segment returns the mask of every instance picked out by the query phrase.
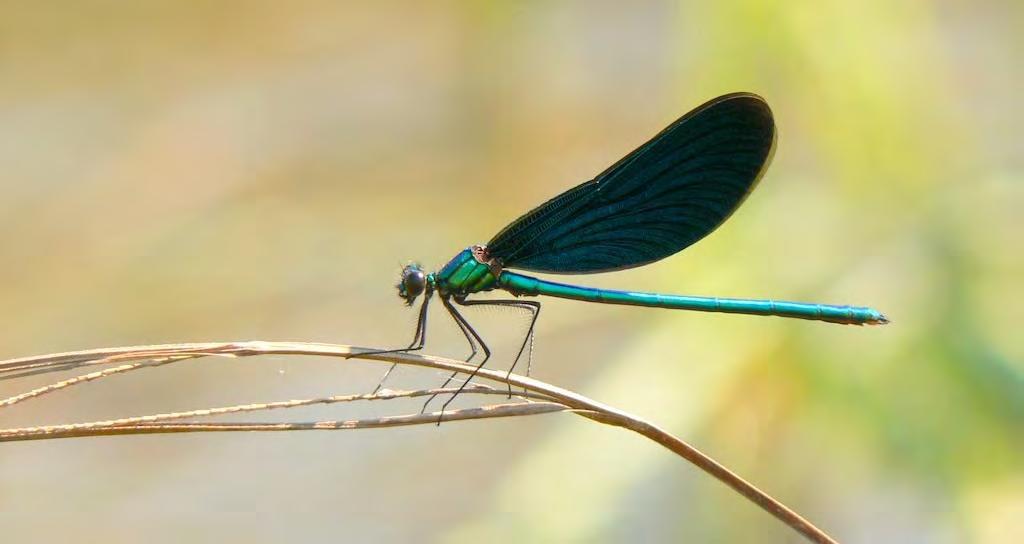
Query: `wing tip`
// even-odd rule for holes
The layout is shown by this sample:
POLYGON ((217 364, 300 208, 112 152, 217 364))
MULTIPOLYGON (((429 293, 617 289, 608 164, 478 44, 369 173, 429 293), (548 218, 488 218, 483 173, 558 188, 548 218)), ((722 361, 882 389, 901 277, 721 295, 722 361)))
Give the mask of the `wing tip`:
POLYGON ((757 105, 770 112, 771 111, 767 101, 764 97, 756 93, 748 91, 737 91, 718 96, 709 100, 695 109, 698 110, 721 103, 732 101, 745 101, 757 105))
POLYGON ((738 91, 716 97, 695 108, 681 118, 677 123, 716 107, 728 104, 739 105, 759 115, 763 121, 763 128, 770 134, 773 148, 777 131, 772 110, 767 101, 761 96, 755 93, 746 91, 738 91))

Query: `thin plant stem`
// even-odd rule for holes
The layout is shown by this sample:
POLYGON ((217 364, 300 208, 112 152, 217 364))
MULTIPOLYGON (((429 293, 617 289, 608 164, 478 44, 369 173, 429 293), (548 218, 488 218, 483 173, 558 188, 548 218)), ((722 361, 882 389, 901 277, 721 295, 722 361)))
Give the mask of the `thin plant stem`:
MULTIPOLYGON (((597 422, 628 429, 660 444, 731 488, 811 541, 822 543, 835 543, 831 537, 792 510, 697 449, 650 422, 576 393, 535 379, 474 366, 460 361, 411 353, 383 353, 379 350, 342 345, 313 343, 248 341, 217 343, 188 343, 89 350, 0 361, 0 379, 72 369, 90 365, 122 363, 120 367, 92 373, 15 396, 0 402, 1 408, 74 385, 147 366, 138 362, 156 360, 159 364, 208 356, 245 357, 264 355, 295 355, 349 358, 432 368, 469 375, 475 372, 477 377, 523 390, 538 402, 504 404, 444 412, 445 422, 540 414, 562 411, 569 411, 597 422)), ((166 422, 174 416, 139 421, 129 418, 127 422, 113 421, 0 430, 0 441, 27 440, 88 436, 190 432, 328 430, 374 428, 437 423, 440 413, 404 415, 358 420, 287 423, 234 423, 166 422)), ((278 403, 263 403, 259 409, 286 407, 278 403)), ((404 397, 431 393, 425 392, 403 392, 404 397)), ((306 399, 308 403, 327 403, 324 399, 306 399)), ((187 418, 214 414, 193 412, 187 418)), ((220 410, 248 411, 236 406, 220 410)), ((395 392, 381 390, 376 395, 387 395, 395 392)))

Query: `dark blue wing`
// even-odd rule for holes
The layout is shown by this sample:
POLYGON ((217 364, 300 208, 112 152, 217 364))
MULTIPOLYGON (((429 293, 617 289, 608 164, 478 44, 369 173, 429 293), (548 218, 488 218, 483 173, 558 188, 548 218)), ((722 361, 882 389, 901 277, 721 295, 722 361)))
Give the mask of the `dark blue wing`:
POLYGON ((653 262, 674 254, 709 234, 730 216, 756 184, 771 158, 776 133, 771 112, 764 100, 754 94, 738 93, 718 97, 690 112, 592 180, 575 187, 532 210, 502 230, 487 245, 491 256, 499 259, 505 267, 555 273, 593 273, 629 268, 653 262))

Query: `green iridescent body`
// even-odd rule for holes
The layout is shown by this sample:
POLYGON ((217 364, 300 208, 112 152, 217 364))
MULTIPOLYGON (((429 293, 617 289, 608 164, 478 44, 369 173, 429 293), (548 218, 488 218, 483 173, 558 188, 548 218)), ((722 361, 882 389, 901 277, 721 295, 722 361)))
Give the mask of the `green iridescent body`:
MULTIPOLYGON (((404 267, 397 287, 399 296, 410 306, 423 296, 413 340, 408 347, 391 351, 417 351, 425 345, 428 303, 435 294, 466 338, 471 350, 468 360, 483 352, 477 370, 490 358, 490 348, 456 307, 486 305, 526 310, 531 315, 527 333, 510 368, 510 374, 531 343, 541 303, 520 297, 548 296, 589 302, 696 311, 778 316, 853 325, 885 324, 887 318, 872 308, 781 301, 689 296, 601 289, 558 283, 520 274, 511 270, 552 274, 583 274, 613 272, 658 262, 698 242, 725 222, 751 193, 769 165, 777 135, 771 110, 762 98, 749 93, 733 93, 713 99, 676 120, 658 134, 591 179, 561 193, 516 219, 483 245, 475 245, 462 251, 437 272, 427 274, 417 262, 404 267), (472 297, 479 292, 501 290, 515 296, 504 299, 472 297)), ((474 370, 460 388, 475 376, 474 370)))
POLYGON ((427 279, 442 296, 448 295, 461 297, 478 292, 493 290, 499 285, 491 266, 474 255, 474 246, 466 249, 458 254, 438 272, 428 275, 427 279))
POLYGON ((483 246, 473 246, 461 252, 437 273, 428 275, 428 280, 440 294, 462 298, 473 293, 501 289, 517 296, 548 296, 589 302, 698 311, 774 316, 822 321, 834 323, 859 325, 885 323, 887 318, 873 308, 842 305, 832 305, 783 301, 690 296, 602 289, 557 283, 504 270, 497 270, 496 263, 485 262, 486 250, 483 246))

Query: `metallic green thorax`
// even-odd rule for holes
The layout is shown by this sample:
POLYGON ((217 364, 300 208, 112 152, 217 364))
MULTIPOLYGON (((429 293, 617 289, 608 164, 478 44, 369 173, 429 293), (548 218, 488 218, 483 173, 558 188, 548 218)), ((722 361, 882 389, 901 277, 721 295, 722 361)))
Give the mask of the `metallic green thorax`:
POLYGON ((491 290, 497 287, 496 271, 501 274, 494 265, 483 261, 483 253, 480 246, 474 246, 464 250, 457 255, 439 271, 428 277, 440 294, 445 295, 463 296, 478 292, 491 290))

